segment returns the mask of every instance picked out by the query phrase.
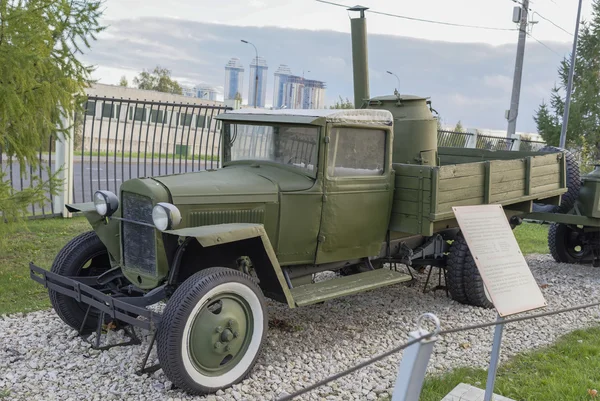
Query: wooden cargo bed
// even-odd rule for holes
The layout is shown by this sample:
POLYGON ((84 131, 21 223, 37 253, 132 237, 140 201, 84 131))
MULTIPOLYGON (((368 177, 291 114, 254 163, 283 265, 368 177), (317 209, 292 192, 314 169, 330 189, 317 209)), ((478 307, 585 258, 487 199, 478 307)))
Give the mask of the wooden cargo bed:
MULTIPOLYGON (((535 155, 513 159, 489 160, 456 164, 449 164, 436 167, 401 164, 392 164, 395 171, 395 190, 390 227, 392 231, 414 234, 433 235, 435 225, 437 229, 445 223, 454 224, 453 206, 489 204, 501 204, 509 210, 512 206, 522 212, 529 212, 533 201, 545 199, 544 203, 557 204, 560 200, 560 195, 566 192, 565 162, 562 153, 551 153, 545 154, 535 153, 535 155)), ((515 157, 524 156, 519 152, 502 152, 502 156, 507 157, 512 153, 515 157)))

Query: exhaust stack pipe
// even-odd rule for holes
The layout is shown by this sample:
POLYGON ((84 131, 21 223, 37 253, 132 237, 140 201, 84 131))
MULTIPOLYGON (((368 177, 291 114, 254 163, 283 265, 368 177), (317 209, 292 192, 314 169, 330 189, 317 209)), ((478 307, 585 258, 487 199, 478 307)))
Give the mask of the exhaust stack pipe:
POLYGON ((369 89, 368 61, 367 46, 367 37, 365 11, 368 7, 356 6, 348 9, 348 11, 360 11, 360 18, 351 18, 351 33, 352 47, 353 69, 354 97, 355 108, 359 109, 363 107, 364 102, 370 98, 369 89))

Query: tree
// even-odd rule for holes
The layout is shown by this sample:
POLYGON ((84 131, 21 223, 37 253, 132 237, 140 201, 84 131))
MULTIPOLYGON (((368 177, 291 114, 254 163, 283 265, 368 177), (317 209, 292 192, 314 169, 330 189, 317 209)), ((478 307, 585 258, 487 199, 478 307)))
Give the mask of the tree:
POLYGON ((465 132, 464 127, 462 125, 461 121, 459 120, 455 126, 454 131, 455 132, 465 132))
POLYGON ((128 87, 128 82, 125 76, 124 75, 120 78, 119 85, 119 86, 126 87, 128 87))
MULTIPOLYGON (((568 148, 581 148, 584 158, 588 160, 600 159, 600 0, 592 0, 592 18, 590 22, 583 21, 577 47, 577 51, 567 131, 566 142, 568 148)), ((565 91, 567 84, 571 57, 563 59, 558 68, 559 83, 551 90, 549 104, 543 101, 535 113, 534 118, 539 132, 548 145, 559 146, 560 135, 565 104, 565 91)))
POLYGON ((354 108, 354 104, 347 98, 345 100, 340 96, 339 95, 339 100, 332 106, 330 106, 330 109, 352 109, 354 108))
MULTIPOLYGON (((0 0, 0 153, 19 164, 22 177, 28 171, 40 171, 39 149, 47 150, 51 136, 60 132, 68 136, 69 129, 63 121, 82 107, 81 103, 85 96, 84 89, 92 82, 90 78, 92 67, 83 64, 77 57, 90 47, 90 43, 105 28, 98 24, 102 1, 86 0, 30 0, 26 1, 0 0)), ((30 187, 17 192, 8 181, 5 167, 0 166, 0 214, 8 221, 20 220, 29 204, 43 202, 56 183, 56 174, 50 174, 50 179, 46 180, 34 175, 30 179, 30 187)))
POLYGON ((169 93, 178 94, 182 95, 182 88, 179 83, 171 78, 171 71, 165 68, 158 66, 156 66, 153 71, 142 71, 138 76, 134 78, 133 82, 139 89, 152 90, 169 93))

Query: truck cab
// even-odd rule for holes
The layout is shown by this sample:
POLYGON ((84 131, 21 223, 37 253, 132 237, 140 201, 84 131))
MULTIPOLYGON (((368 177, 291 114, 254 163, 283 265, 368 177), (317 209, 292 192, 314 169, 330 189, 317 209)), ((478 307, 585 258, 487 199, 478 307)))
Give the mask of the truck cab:
POLYGON ((277 196, 272 216, 266 217, 264 221, 246 221, 254 223, 265 223, 265 229, 282 266, 300 264, 319 264, 364 257, 378 254, 385 237, 391 209, 393 182, 393 171, 391 167, 391 152, 393 140, 391 112, 383 110, 309 110, 304 111, 268 110, 250 111, 245 109, 219 115, 223 123, 223 168, 218 174, 248 173, 271 185, 277 196))

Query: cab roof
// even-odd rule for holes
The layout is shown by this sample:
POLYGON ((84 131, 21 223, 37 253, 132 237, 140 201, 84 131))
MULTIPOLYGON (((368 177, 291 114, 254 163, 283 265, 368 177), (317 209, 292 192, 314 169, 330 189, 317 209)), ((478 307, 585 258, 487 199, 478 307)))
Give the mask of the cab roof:
POLYGON ((369 124, 380 125, 386 125, 391 126, 393 121, 393 116, 388 110, 376 109, 272 109, 259 109, 247 108, 245 109, 232 110, 220 114, 216 117, 218 120, 229 121, 241 121, 302 124, 319 125, 324 125, 328 123, 369 124))

